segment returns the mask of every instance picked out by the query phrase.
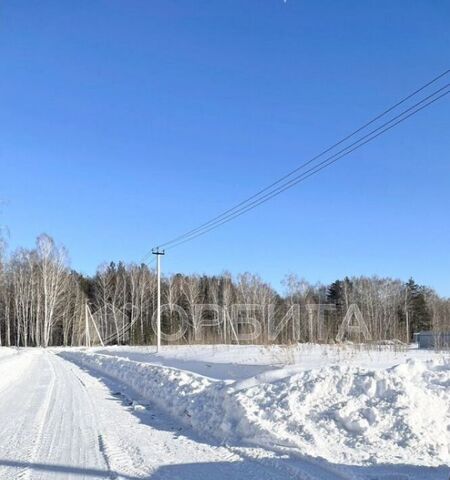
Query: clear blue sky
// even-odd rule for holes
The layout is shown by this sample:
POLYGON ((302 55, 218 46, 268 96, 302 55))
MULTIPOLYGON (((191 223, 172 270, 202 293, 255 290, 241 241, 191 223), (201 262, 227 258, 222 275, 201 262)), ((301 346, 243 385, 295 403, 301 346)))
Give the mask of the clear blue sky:
MULTIPOLYGON (((237 0, 233 1, 115 0, 40 1, 16 0, 0 6, 0 198, 3 202, 0 224, 9 226, 11 248, 33 245, 35 237, 44 231, 69 248, 72 266, 90 275, 102 261, 139 261, 150 248, 202 222, 280 176, 450 66, 450 2, 442 0, 364 1, 237 0)), ((174 250, 164 258, 165 270, 203 273, 252 271, 260 274, 278 288, 285 273, 295 272, 311 281, 329 282, 346 275, 375 274, 414 279, 450 296, 450 102, 446 100, 421 113, 391 133, 255 211, 198 240, 174 250)))

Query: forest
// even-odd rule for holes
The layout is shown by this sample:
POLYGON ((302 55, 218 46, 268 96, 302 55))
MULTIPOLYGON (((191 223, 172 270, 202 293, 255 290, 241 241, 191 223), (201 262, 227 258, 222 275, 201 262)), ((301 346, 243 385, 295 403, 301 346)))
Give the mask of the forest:
MULTIPOLYGON (((283 292, 279 293, 256 274, 244 273, 234 276, 226 271, 218 275, 186 275, 178 273, 162 277, 161 303, 165 306, 162 312, 162 330, 167 334, 179 331, 180 307, 187 313, 190 320, 198 318, 198 305, 202 305, 202 329, 198 329, 198 322, 192 320, 177 338, 177 343, 185 344, 202 343, 245 343, 246 318, 241 321, 218 321, 212 305, 219 305, 225 313, 235 304, 259 307, 248 309, 261 325, 261 331, 256 343, 266 344, 275 342, 269 337, 268 314, 270 310, 274 324, 279 324, 280 335, 276 339, 277 343, 311 342, 334 343, 339 327, 350 305, 357 304, 370 333, 370 342, 410 342, 415 331, 433 330, 437 332, 450 331, 450 299, 441 297, 430 288, 416 284, 412 278, 406 281, 391 278, 369 277, 346 277, 329 284, 312 284, 296 274, 287 274, 283 281, 283 292), (301 322, 298 331, 284 320, 292 305, 299 305, 301 322), (314 319, 320 312, 324 319, 320 329, 314 319), (318 305, 333 306, 321 310, 318 305)), ((156 271, 145 264, 108 263, 100 266, 92 277, 82 275, 69 267, 68 252, 48 235, 42 234, 37 239, 34 249, 22 249, 8 253, 4 241, 0 250, 0 343, 7 346, 74 346, 99 343, 100 337, 105 344, 155 344, 155 335, 152 321, 156 308, 156 271)))

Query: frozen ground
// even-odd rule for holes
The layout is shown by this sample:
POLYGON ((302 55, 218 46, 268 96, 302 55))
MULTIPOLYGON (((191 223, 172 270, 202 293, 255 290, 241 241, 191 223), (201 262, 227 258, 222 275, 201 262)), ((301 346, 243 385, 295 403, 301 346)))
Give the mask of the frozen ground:
POLYGON ((450 358, 450 353, 421 350, 401 345, 365 347, 348 344, 338 345, 300 344, 292 347, 272 346, 241 346, 219 345, 185 346, 165 346, 160 353, 156 353, 155 347, 139 347, 119 346, 91 348, 92 352, 126 358, 134 361, 149 363, 185 370, 215 379, 224 380, 241 380, 268 371, 291 366, 296 369, 305 370, 336 365, 356 366, 374 369, 385 369, 405 362, 409 359, 424 360, 450 358))
POLYGON ((398 351, 391 349, 362 351, 349 346, 343 348, 303 345, 297 348, 267 348, 244 346, 164 347, 162 354, 155 354, 154 348, 116 347, 85 349, 24 350, 0 349, 0 479, 188 479, 269 479, 296 478, 306 480, 352 479, 357 480, 448 480, 450 476, 450 359, 448 355, 414 350, 398 351))

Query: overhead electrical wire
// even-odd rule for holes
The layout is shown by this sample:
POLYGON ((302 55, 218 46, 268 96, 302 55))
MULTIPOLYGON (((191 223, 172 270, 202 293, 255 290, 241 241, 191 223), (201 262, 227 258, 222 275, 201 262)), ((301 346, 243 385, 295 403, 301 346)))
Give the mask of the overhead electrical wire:
MULTIPOLYGON (((261 204, 289 189, 317 173, 366 144, 373 140, 407 119, 430 105, 441 98, 450 93, 450 89, 440 95, 396 122, 392 125, 388 126, 378 133, 372 136, 362 143, 354 142, 359 144, 341 154, 336 157, 336 154, 326 159, 297 177, 294 178, 274 191, 271 192, 230 215, 210 225, 204 229, 184 239, 177 242, 166 248, 166 250, 169 250, 194 239, 207 233, 255 208, 261 204)), ((403 116, 405 112, 400 115, 403 116)), ((392 123, 390 121, 386 123, 392 123)))
MULTIPOLYGON (((292 178, 293 175, 356 135, 412 98, 440 79, 449 74, 450 68, 434 78, 370 120, 360 127, 334 144, 261 190, 199 226, 184 233, 158 246, 164 248, 171 249, 209 232, 228 222, 276 196, 334 163, 338 160, 371 141, 405 120, 422 110, 450 92, 446 91, 432 100, 430 99, 449 87, 449 83, 445 85, 378 127, 349 145, 300 174, 292 178), (428 100, 430 101, 415 110, 414 109, 428 100), (412 112, 405 116, 408 112, 412 112)), ((144 256, 143 261, 151 255, 151 251, 144 256)))
POLYGON ((379 114, 357 129, 329 147, 324 150, 320 153, 297 167, 277 180, 251 196, 235 205, 235 206, 225 211, 208 221, 193 229, 186 232, 171 240, 160 245, 160 247, 164 247, 176 242, 181 239, 194 233, 206 226, 237 209, 286 179, 306 166, 310 164, 357 134, 410 99, 443 77, 450 73, 450 69, 440 74, 393 105, 379 114))

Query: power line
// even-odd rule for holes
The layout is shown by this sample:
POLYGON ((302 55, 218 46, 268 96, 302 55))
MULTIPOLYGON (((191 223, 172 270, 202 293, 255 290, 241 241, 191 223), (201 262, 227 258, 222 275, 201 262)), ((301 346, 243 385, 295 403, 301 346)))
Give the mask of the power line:
POLYGON ((140 264, 145 264, 149 267, 154 263, 156 262, 155 258, 152 258, 149 262, 148 260, 151 255, 152 255, 152 251, 149 252, 151 253, 148 253, 141 259, 140 264))
MULTIPOLYGON (((407 101, 434 83, 448 74, 450 70, 446 70, 425 84, 373 118, 369 121, 348 135, 309 160, 305 162, 290 172, 264 188, 251 196, 199 226, 180 235, 171 240, 160 245, 161 247, 165 247, 169 245, 176 244, 181 240, 185 238, 190 238, 198 232, 228 216, 241 210, 240 207, 245 208, 247 203, 261 195, 290 177, 306 166, 310 164, 357 134, 407 101)), ((150 251, 146 256, 152 255, 150 251)))
MULTIPOLYGON (((253 209, 294 186, 331 165, 359 148, 375 139, 381 135, 427 107, 446 95, 450 93, 450 89, 443 93, 405 116, 405 113, 416 107, 425 101, 424 99, 414 105, 376 129, 350 145, 356 145, 353 148, 347 147, 336 154, 329 157, 300 175, 292 179, 264 196, 240 209, 214 222, 208 222, 208 226, 200 230, 177 242, 173 243, 167 250, 171 249, 205 234, 234 219, 253 209), (404 117, 392 124, 391 123, 400 117, 404 117), (374 135, 372 135, 381 128, 384 128, 374 135), (368 138, 366 140, 360 143, 364 138, 368 138)), ((427 97, 427 99, 434 96, 440 91, 448 87, 449 83, 437 91, 427 97)))

